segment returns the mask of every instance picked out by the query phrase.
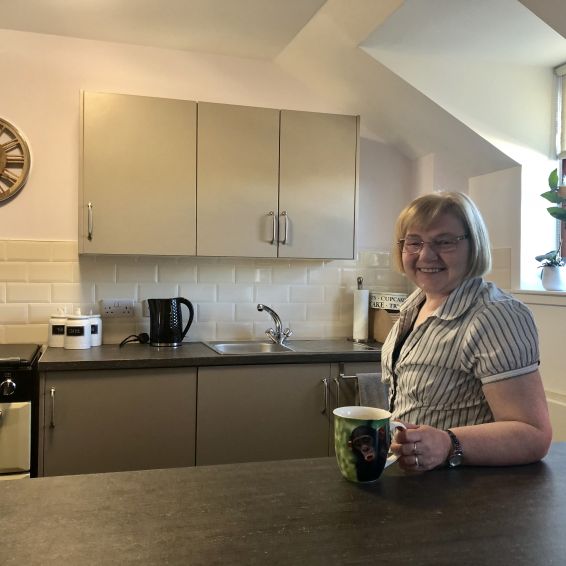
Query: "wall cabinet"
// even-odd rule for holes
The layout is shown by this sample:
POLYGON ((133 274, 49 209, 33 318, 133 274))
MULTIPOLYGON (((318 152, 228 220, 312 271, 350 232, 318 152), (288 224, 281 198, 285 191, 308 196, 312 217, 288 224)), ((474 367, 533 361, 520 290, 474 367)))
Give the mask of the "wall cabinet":
POLYGON ((195 461, 196 379, 196 368, 169 368, 165 369, 79 371, 75 372, 51 372, 44 374, 44 397, 43 418, 43 472, 45 476, 172 467, 193 466, 195 461))
POLYGON ((358 119, 354 116, 335 115, 205 103, 198 103, 198 255, 222 256, 310 258, 353 258, 356 202, 358 119))
POLYGON ((329 456, 329 411, 324 412, 324 388, 322 380, 330 376, 330 364, 285 364, 283 365, 233 366, 199 368, 198 385, 197 447, 196 464, 200 465, 329 456))
POLYGON ((310 258, 353 258, 355 254, 355 227, 357 184, 359 117, 228 105, 115 94, 84 92, 82 96, 81 131, 81 191, 79 221, 79 253, 310 258))
POLYGON ((196 102, 115 94, 84 92, 82 100, 81 155, 81 192, 79 218, 79 252, 86 253, 177 255, 196 255, 196 102))

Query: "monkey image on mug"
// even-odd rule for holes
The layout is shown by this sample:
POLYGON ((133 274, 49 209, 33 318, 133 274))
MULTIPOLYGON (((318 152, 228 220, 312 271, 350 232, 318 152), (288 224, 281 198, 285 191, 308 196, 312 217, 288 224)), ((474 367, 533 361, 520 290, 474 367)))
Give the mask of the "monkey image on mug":
POLYGON ((386 410, 370 407, 353 406, 351 407, 340 407, 334 410, 335 452, 339 468, 343 476, 349 481, 363 483, 376 481, 381 475, 384 469, 395 461, 397 457, 389 454, 390 439, 393 433, 391 429, 403 424, 391 421, 391 414, 386 410))

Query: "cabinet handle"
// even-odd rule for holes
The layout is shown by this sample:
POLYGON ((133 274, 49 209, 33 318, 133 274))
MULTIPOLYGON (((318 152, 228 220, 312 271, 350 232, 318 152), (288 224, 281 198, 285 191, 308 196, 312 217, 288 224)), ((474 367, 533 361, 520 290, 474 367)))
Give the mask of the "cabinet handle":
POLYGON ((283 245, 287 245, 288 229, 288 216, 287 211, 282 211, 280 215, 284 217, 284 232, 283 239, 279 242, 283 245))
POLYGON ((334 376, 333 380, 335 384, 336 390, 336 406, 339 407, 340 407, 340 383, 338 378, 334 376))
POLYGON ((50 428, 55 428, 55 388, 51 386, 50 390, 51 404, 51 411, 50 428))
POLYGON ((328 378, 324 378, 320 381, 322 381, 324 387, 323 388, 323 407, 321 411, 321 414, 325 415, 327 411, 328 401, 328 378))
POLYGON ((93 207, 91 202, 89 202, 88 205, 88 225, 87 229, 88 231, 87 238, 90 242, 91 241, 93 236, 93 207))
POLYGON ((276 223, 277 225, 275 213, 274 211, 270 211, 268 215, 272 217, 272 239, 270 243, 272 245, 276 244, 277 237, 276 228, 276 223))

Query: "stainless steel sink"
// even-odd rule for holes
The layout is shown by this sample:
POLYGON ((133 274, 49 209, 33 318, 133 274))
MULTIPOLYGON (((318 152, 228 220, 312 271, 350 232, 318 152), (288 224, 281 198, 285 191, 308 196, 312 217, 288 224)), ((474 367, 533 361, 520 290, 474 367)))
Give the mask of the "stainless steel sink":
POLYGON ((288 346, 265 341, 255 342, 257 341, 233 341, 229 342, 206 342, 204 344, 216 352, 223 355, 235 355, 281 353, 294 351, 288 346))

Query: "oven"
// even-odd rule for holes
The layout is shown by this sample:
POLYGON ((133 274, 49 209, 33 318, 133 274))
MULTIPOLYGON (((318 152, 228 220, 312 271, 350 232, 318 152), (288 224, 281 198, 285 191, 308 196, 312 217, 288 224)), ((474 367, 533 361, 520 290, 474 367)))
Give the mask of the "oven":
POLYGON ((0 480, 33 477, 37 477, 38 453, 38 420, 39 380, 37 364, 41 351, 41 346, 32 344, 0 344, 0 480))

